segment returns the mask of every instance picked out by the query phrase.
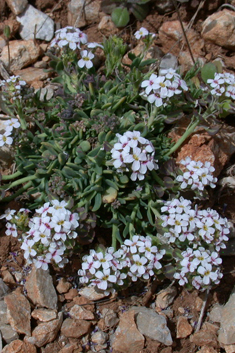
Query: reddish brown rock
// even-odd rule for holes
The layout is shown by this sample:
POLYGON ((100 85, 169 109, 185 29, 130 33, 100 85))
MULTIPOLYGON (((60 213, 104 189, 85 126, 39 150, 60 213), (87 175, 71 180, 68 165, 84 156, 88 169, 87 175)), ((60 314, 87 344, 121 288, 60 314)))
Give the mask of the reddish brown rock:
POLYGON ((47 79, 50 75, 49 72, 45 72, 45 70, 40 68, 31 67, 20 70, 13 70, 15 75, 21 76, 20 77, 21 79, 25 81, 30 85, 34 82, 37 81, 43 81, 47 79))
POLYGON ((80 343, 69 343, 65 345, 58 353, 74 353, 83 352, 83 349, 81 345, 78 344, 80 343))
POLYGON ((37 353, 37 349, 36 348, 33 344, 26 342, 24 342, 20 340, 16 340, 5 346, 1 352, 2 353, 37 353))
POLYGON ((217 349, 216 351, 213 347, 208 346, 204 346, 198 351, 196 352, 199 353, 217 353, 217 349))
POLYGON ((56 289, 60 294, 64 293, 67 293, 72 286, 71 283, 67 282, 64 278, 61 278, 59 281, 57 287, 56 285, 56 289))
POLYGON ((214 13, 206 19, 202 25, 202 35, 205 40, 209 41, 226 48, 231 49, 235 49, 235 13, 231 10, 225 9, 214 13))
POLYGON ((139 331, 136 326, 135 320, 134 318, 135 314, 135 310, 129 310, 121 315, 119 324, 115 332, 114 337, 112 344, 112 349, 125 353, 135 353, 139 352, 144 348, 144 344, 145 340, 144 337, 139 331))
POLYGON ((186 317, 182 316, 181 315, 178 319, 177 324, 177 338, 185 338, 189 336, 192 332, 193 328, 192 327, 189 323, 186 317))
POLYGON ((82 296, 77 296, 73 298, 73 302, 71 303, 84 306, 87 310, 94 311, 95 306, 94 305, 90 300, 82 296))
POLYGON ((198 332, 194 334, 190 337, 190 341, 198 346, 210 346, 216 348, 218 345, 217 339, 217 335, 214 333, 210 331, 199 330, 198 332))
POLYGON ((4 299, 7 306, 7 315, 8 321, 14 330, 20 333, 28 335, 31 335, 31 321, 30 323, 31 315, 31 307, 29 302, 24 295, 16 291, 15 291, 5 297, 4 299))
POLYGON ((176 287, 172 286, 163 290, 158 294, 155 302, 156 306, 157 307, 161 308, 163 310, 167 308, 173 301, 176 295, 177 295, 177 291, 176 287))
MULTIPOLYGON (((180 23, 177 19, 174 21, 167 21, 163 23, 159 30, 159 38, 162 45, 162 49, 164 53, 170 52, 175 55, 177 55, 183 51, 188 51, 185 41, 180 23), (183 43, 185 45, 182 47, 183 43)), ((204 41, 196 31, 190 28, 187 32, 187 36, 192 52, 197 56, 203 55, 204 41)), ((183 23, 185 29, 187 28, 187 24, 183 23)))
POLYGON ((39 324, 33 331, 31 337, 25 337, 25 341, 32 343, 38 347, 41 347, 45 345, 50 342, 54 341, 61 327, 63 319, 63 313, 61 312, 59 313, 58 314, 58 319, 53 320, 48 322, 39 324))
POLYGON ((72 338, 78 338, 86 334, 90 331, 91 325, 91 323, 84 320, 79 320, 67 318, 64 321, 61 328, 61 332, 65 337, 72 338))
POLYGON ((19 15, 20 14, 24 11, 28 4, 28 1, 26 0, 6 0, 7 3, 11 10, 15 15, 19 15))
POLYGON ((77 289, 73 288, 71 288, 68 293, 65 293, 64 295, 66 300, 73 300, 73 298, 75 298, 78 294, 78 293, 77 289))

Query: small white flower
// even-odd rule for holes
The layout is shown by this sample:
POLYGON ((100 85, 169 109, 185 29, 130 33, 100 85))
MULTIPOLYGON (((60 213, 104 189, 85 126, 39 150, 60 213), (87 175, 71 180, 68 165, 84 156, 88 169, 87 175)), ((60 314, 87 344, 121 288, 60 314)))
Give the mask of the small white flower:
POLYGON ((0 134, 0 147, 4 146, 5 144, 10 145, 13 143, 13 138, 9 135, 11 135, 11 131, 6 131, 2 134, 0 134))
POLYGON ((81 54, 81 58, 78 62, 78 66, 81 68, 85 67, 84 66, 88 69, 89 69, 94 66, 93 65, 93 64, 91 60, 94 58, 94 54, 90 52, 86 51, 88 50, 84 50, 79 54, 81 54))
POLYGON ((149 33, 149 31, 145 28, 143 27, 142 26, 139 30, 134 33, 135 38, 138 39, 142 38, 148 35, 149 33))

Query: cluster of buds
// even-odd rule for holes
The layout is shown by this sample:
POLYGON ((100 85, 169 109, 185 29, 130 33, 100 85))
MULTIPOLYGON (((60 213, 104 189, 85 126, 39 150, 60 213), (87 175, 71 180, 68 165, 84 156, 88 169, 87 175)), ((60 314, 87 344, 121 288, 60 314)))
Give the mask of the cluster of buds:
POLYGON ((108 294, 113 291, 129 285, 130 283, 139 280, 137 279, 147 280, 155 274, 162 266, 160 262, 165 253, 165 250, 161 250, 156 246, 153 247, 151 237, 144 237, 135 234, 131 240, 126 240, 116 253, 112 247, 106 249, 105 253, 101 252, 97 252, 94 250, 90 250, 90 254, 83 257, 82 269, 77 272, 80 277, 80 283, 96 287, 108 294))
POLYGON ((77 213, 72 213, 66 208, 67 204, 65 201, 52 200, 51 203, 47 202, 40 208, 35 211, 36 212, 35 216, 29 219, 28 216, 29 210, 22 209, 15 215, 15 210, 7 210, 5 214, 0 218, 4 218, 8 221, 6 225, 7 228, 6 235, 11 235, 14 237, 21 237, 22 243, 21 247, 24 251, 24 256, 28 264, 34 263, 37 268, 48 269, 48 264, 52 262, 61 268, 67 263, 67 259, 64 256, 68 246, 70 246, 70 242, 79 235, 74 231, 79 225, 78 221, 79 217, 77 213))
POLYGON ((145 80, 141 83, 141 87, 144 88, 144 92, 141 94, 149 103, 153 104, 157 107, 166 106, 169 101, 169 99, 175 95, 179 95, 184 91, 188 90, 187 84, 181 77, 174 69, 162 69, 159 76, 153 73, 150 75, 149 79, 145 80))
POLYGON ((232 99, 235 100, 235 76, 232 74, 227 72, 225 73, 216 73, 214 77, 214 79, 208 79, 206 83, 210 85, 211 90, 210 92, 211 94, 219 97, 223 95, 224 96, 232 99))
POLYGON ((20 127, 21 126, 18 120, 19 119, 13 118, 6 120, 3 123, 5 128, 5 132, 2 134, 0 134, 0 147, 1 147, 5 145, 12 145, 13 141, 13 129, 16 129, 20 127))
POLYGON ((185 160, 181 160, 180 163, 184 167, 184 171, 182 175, 177 176, 176 180, 180 182, 181 184, 181 189, 185 189, 189 186, 192 190, 196 190, 203 191, 205 187, 206 186, 210 186, 211 188, 215 188, 215 183, 217 182, 217 178, 212 176, 215 169, 209 162, 201 163, 203 162, 191 160, 192 159, 188 156, 185 160))
POLYGON ((9 99, 14 101, 14 100, 23 98, 22 97, 22 86, 23 88, 26 84, 27 83, 23 80, 21 80, 19 76, 11 76, 9 79, 0 81, 0 87, 2 87, 3 96, 3 100, 9 99), (6 98, 5 96, 4 98, 4 94, 8 97, 6 98))
POLYGON ((111 151, 112 155, 113 163, 114 167, 120 172, 131 171, 131 175, 130 177, 132 181, 136 181, 138 177, 138 180, 143 180, 148 170, 158 169, 157 161, 154 158, 155 151, 152 143, 148 140, 142 137, 139 131, 128 131, 123 134, 125 135, 115 134, 118 138, 118 142, 114 144, 114 146, 111 151))

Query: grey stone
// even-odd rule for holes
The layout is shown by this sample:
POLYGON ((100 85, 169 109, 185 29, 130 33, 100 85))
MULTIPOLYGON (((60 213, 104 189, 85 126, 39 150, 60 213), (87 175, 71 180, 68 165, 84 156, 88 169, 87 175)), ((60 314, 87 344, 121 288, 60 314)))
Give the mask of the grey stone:
POLYGON ((28 4, 28 1, 26 0, 6 0, 7 4, 10 7, 11 11, 15 14, 13 15, 18 15, 22 13, 25 9, 28 4))
POLYGON ((104 332, 100 331, 99 331, 92 334, 91 339, 92 342, 98 345, 104 345, 108 338, 108 334, 104 332))
POLYGON ((53 284, 52 278, 48 271, 41 269, 37 269, 33 266, 32 270, 27 279, 26 278, 25 288, 27 292, 27 295, 32 302, 36 305, 47 308, 52 309, 57 309, 57 296, 56 291, 53 284))
POLYGON ((173 0, 159 0, 155 3, 155 7, 158 12, 162 14, 164 14, 171 11, 175 9, 174 4, 172 1, 173 0))
POLYGON ((167 308, 174 300, 175 296, 177 295, 177 291, 176 287, 172 286, 163 290, 158 294, 155 302, 157 307, 161 308, 163 310, 167 308))
POLYGON ((13 330, 11 326, 6 324, 1 324, 0 327, 0 331, 2 335, 3 340, 8 344, 9 343, 19 338, 19 337, 18 333, 14 330, 13 330))
POLYGON ((167 53, 167 54, 163 56, 160 62, 159 69, 159 74, 161 74, 161 70, 170 69, 170 68, 175 69, 179 68, 178 67, 178 61, 175 55, 171 54, 172 53, 167 53))
POLYGON ((17 20, 21 25, 20 32, 19 32, 22 39, 26 40, 35 38, 47 41, 51 41, 54 35, 54 21, 48 16, 42 12, 38 10, 31 5, 28 5, 24 12, 17 16, 17 20))
POLYGON ((235 343, 235 314, 234 316, 235 308, 235 287, 232 292, 228 301, 223 308, 221 317, 220 328, 218 336, 218 341, 223 344, 227 345, 231 345, 235 343))
POLYGON ((135 311, 136 315, 136 324, 138 329, 143 335, 166 345, 169 346, 173 343, 170 331, 167 326, 167 322, 165 317, 156 313, 156 312, 151 309, 150 309, 143 307, 132 307, 131 309, 135 311))
POLYGON ((0 279, 0 299, 1 299, 10 292, 10 291, 9 287, 5 284, 1 278, 0 279))
POLYGON ((210 321, 217 323, 220 323, 221 321, 222 314, 223 310, 223 306, 219 304, 215 304, 212 308, 209 314, 209 317, 210 321))
POLYGON ((1 300, 0 303, 0 325, 3 324, 9 324, 7 317, 7 306, 4 300, 1 300))
POLYGON ((97 290, 93 287, 84 287, 79 291, 79 295, 80 295, 92 301, 94 301, 102 299, 108 296, 109 295, 105 295, 103 291, 99 291, 97 290))
POLYGON ((75 27, 79 27, 79 28, 97 21, 100 8, 100 2, 98 1, 73 0, 71 0, 69 4, 68 5, 68 24, 75 27))

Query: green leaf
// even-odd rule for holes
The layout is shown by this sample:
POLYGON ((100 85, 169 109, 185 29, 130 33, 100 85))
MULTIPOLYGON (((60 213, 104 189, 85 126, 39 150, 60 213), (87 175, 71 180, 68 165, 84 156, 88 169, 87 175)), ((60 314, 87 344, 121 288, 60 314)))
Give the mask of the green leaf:
POLYGON ((213 79, 215 75, 215 74, 217 71, 217 69, 215 65, 211 63, 206 63, 201 69, 201 76, 204 82, 207 83, 208 78, 209 79, 213 79))
POLYGON ((120 28, 121 27, 125 27, 128 23, 130 19, 129 13, 127 9, 125 8, 119 7, 115 9, 112 12, 111 18, 114 23, 116 27, 120 28))
POLYGON ((140 21, 143 21, 148 14, 149 10, 149 8, 148 4, 141 5, 137 4, 135 4, 132 6, 132 10, 131 10, 136 19, 140 21))

